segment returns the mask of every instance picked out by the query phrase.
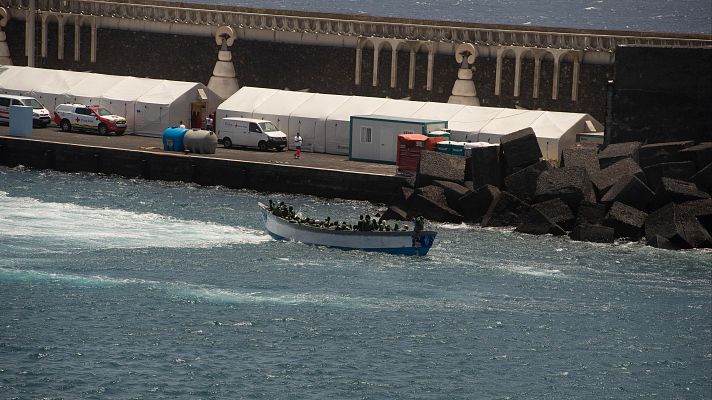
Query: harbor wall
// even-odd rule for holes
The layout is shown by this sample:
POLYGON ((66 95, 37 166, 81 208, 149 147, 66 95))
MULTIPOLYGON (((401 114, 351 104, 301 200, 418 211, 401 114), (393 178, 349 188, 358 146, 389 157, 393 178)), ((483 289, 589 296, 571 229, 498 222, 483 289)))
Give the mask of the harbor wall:
MULTIPOLYGON (((427 53, 416 53, 415 87, 408 90, 409 52, 398 51, 396 88, 390 87, 391 49, 381 50, 378 72, 379 83, 372 87, 373 67, 373 48, 364 48, 360 86, 355 84, 354 75, 356 59, 354 48, 238 39, 230 49, 240 85, 336 94, 399 98, 421 101, 447 102, 456 79, 459 66, 452 55, 435 54, 432 90, 427 90, 427 53)), ((74 61, 74 37, 71 26, 65 26, 63 60, 58 59, 58 31, 56 23, 48 23, 47 57, 35 57, 35 67, 197 82, 208 83, 216 61, 218 49, 213 37, 171 34, 103 28, 97 30, 97 54, 95 63, 90 62, 91 28, 82 25, 80 39, 80 61, 74 61)), ((601 122, 605 118, 607 95, 607 80, 612 79, 613 65, 580 63, 578 95, 576 101, 572 101, 573 62, 565 59, 561 62, 557 98, 552 100, 554 61, 549 57, 542 58, 538 97, 534 98, 534 59, 523 58, 521 65, 520 96, 514 96, 515 59, 503 58, 501 95, 495 95, 497 59, 481 56, 476 58, 474 77, 478 97, 482 106, 536 109, 589 113, 601 122)), ((24 21, 12 18, 5 28, 8 44, 14 65, 26 65, 24 21)))
POLYGON ((638 141, 650 143, 672 141, 692 140, 698 142, 708 142, 712 140, 712 74, 700 71, 700 66, 712 67, 712 47, 704 48, 694 48, 622 46, 616 52, 615 75, 612 91, 609 121, 609 142, 614 143, 638 141))
POLYGON ((391 201, 392 194, 402 186, 405 179, 401 177, 314 168, 232 160, 188 154, 171 154, 49 142, 22 138, 0 137, 0 165, 14 167, 20 165, 37 169, 50 169, 63 172, 86 172, 152 180, 179 181, 207 186, 222 186, 233 189, 249 189, 264 192, 274 192, 309 195, 327 198, 340 198, 385 203, 391 201))

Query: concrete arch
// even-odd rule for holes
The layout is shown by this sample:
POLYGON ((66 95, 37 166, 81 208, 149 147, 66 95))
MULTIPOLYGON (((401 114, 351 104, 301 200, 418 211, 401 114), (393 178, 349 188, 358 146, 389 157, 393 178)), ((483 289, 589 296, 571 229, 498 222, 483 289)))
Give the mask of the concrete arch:
POLYGON ((391 50, 390 87, 394 89, 397 85, 397 63, 399 51, 408 51, 410 56, 408 86, 411 91, 414 88, 416 64, 416 54, 420 52, 428 54, 427 90, 432 90, 433 68, 435 53, 435 47, 433 42, 428 42, 409 40, 388 38, 368 37, 362 36, 357 38, 356 49, 355 76, 354 82, 356 86, 361 84, 363 64, 363 53, 364 49, 373 49, 373 61, 372 86, 378 86, 378 74, 380 62, 380 52, 386 49, 391 50))
POLYGON ((511 52, 516 60, 516 53, 514 47, 506 46, 501 46, 497 48, 495 86, 495 91, 494 95, 498 96, 501 95, 502 73, 502 66, 504 58, 511 52))
MULTIPOLYGON (((536 48, 526 47, 522 47, 524 48, 519 48, 516 54, 515 82, 514 93, 514 97, 520 97, 522 88, 521 83, 523 71, 528 65, 524 64, 530 62, 529 60, 536 60, 535 52, 536 48)), ((533 89, 532 91, 532 98, 533 96, 533 89)))
POLYGON ((57 60, 63 60, 64 38, 64 33, 65 15, 60 13, 52 12, 43 12, 41 15, 41 58, 47 58, 48 46, 48 26, 54 19, 58 28, 58 49, 57 60))
POLYGON ((575 102, 578 98, 578 94, 580 82, 579 83, 580 75, 580 68, 583 56, 583 52, 578 50, 569 50, 560 56, 560 61, 567 61, 572 63, 572 69, 571 92, 571 101, 575 102))
POLYGON ((555 49, 551 48, 546 51, 553 56, 553 60, 554 64, 552 80, 552 100, 557 100, 558 98, 559 85, 560 73, 560 69, 561 57, 572 50, 566 49, 555 49))
POLYGON ((68 20, 72 20, 74 24, 74 61, 80 61, 81 47, 81 30, 82 26, 88 25, 91 30, 90 57, 90 62, 95 63, 96 61, 97 37, 97 17, 91 16, 73 15, 72 18, 68 18, 68 20))

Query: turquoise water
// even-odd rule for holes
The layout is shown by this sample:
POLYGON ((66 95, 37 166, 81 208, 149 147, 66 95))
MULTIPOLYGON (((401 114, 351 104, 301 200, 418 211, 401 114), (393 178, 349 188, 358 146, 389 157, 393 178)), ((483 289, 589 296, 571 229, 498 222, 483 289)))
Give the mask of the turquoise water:
POLYGON ((356 219, 359 214, 379 210, 369 203, 199 187, 190 185, 0 167, 0 398, 335 399, 629 399, 633 398, 704 399, 712 398, 712 254, 708 252, 672 252, 630 243, 607 245, 574 242, 554 237, 537 237, 464 225, 432 224, 440 233, 427 258, 418 258, 328 249, 272 240, 262 229, 256 203, 270 198, 287 201, 308 215, 356 219))

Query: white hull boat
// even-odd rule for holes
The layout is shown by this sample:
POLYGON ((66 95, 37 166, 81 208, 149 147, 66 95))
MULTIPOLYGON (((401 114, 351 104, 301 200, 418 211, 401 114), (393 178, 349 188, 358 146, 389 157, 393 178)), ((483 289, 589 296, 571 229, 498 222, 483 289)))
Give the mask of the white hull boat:
POLYGON ((394 254, 425 256, 432 245, 437 233, 433 231, 356 231, 346 230, 340 231, 315 227, 294 222, 274 215, 264 204, 260 203, 262 219, 269 234, 278 239, 298 241, 303 243, 345 249, 353 249, 383 252, 394 254))

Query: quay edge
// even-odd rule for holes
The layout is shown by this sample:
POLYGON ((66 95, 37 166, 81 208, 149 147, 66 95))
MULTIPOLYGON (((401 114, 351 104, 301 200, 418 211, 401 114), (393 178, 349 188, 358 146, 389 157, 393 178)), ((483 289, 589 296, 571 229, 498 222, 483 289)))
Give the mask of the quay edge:
POLYGON ((222 186, 233 189, 248 189, 257 191, 309 195, 325 198, 338 198, 369 201, 373 203, 389 203, 392 195, 405 183, 403 177, 340 170, 225 159, 203 155, 157 152, 51 142, 24 138, 0 136, 0 165, 11 167, 21 165, 36 169, 49 169, 64 172, 86 172, 152 180, 179 181, 207 186, 222 186))

